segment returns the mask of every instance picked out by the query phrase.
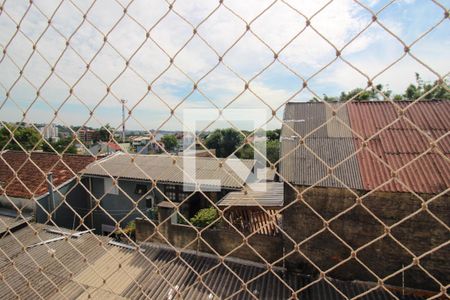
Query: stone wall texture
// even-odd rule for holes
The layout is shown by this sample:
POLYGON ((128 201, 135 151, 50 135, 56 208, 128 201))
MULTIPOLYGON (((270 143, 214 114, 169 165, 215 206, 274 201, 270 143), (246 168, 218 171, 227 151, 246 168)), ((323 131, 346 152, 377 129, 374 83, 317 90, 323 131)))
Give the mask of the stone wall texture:
MULTIPOLYGON (((450 238, 450 234, 443 224, 450 225, 450 208, 449 195, 443 195, 428 203, 428 211, 423 208, 422 201, 411 193, 373 192, 362 198, 361 203, 356 200, 365 193, 336 188, 309 188, 299 187, 295 190, 285 185, 285 205, 292 203, 283 213, 283 226, 289 236, 297 243, 298 251, 286 258, 286 262, 289 270, 312 274, 319 274, 318 268, 327 272, 328 276, 345 280, 353 280, 378 281, 373 273, 385 280, 386 284, 401 286, 403 275, 405 286, 436 291, 440 287, 419 267, 422 266, 444 285, 448 284, 450 276, 450 245, 446 244, 450 238), (414 265, 403 273, 399 271, 402 267, 412 264, 414 256, 419 257, 419 265, 414 265), (329 221, 327 225, 321 220, 320 216, 329 221), (435 215, 442 223, 432 217, 429 212, 435 215), (333 266, 343 261, 347 261, 338 267, 333 266), (390 227, 387 231, 383 223, 390 227), (344 242, 340 241, 336 236, 337 234, 344 242), (310 261, 300 254, 301 253, 308 257, 310 261), (397 272, 396 276, 388 276, 397 272), (405 220, 409 215, 413 216, 405 220)), ((284 238, 284 246, 286 253, 297 248, 290 239, 284 238)), ((432 195, 419 195, 425 199, 431 199, 432 195)))

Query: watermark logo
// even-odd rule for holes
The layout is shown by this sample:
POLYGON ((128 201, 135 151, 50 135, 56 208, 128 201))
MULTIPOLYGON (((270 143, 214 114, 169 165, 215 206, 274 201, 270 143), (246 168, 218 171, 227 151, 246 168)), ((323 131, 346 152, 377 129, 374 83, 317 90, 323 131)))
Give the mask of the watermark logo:
MULTIPOLYGON (((266 157, 266 123, 270 117, 266 109, 227 109, 221 112, 216 109, 200 108, 183 109, 183 157, 182 162, 184 177, 184 190, 190 192, 198 189, 217 192, 224 187, 237 186, 242 187, 246 186, 254 191, 265 191, 267 178, 266 157), (209 134, 215 134, 215 129, 221 127, 234 128, 243 141, 237 145, 240 150, 247 147, 247 153, 245 159, 240 158, 239 150, 223 158, 216 149, 205 149, 206 145, 203 138, 209 134), (211 156, 206 158, 199 156, 211 156)), ((221 144, 234 146, 234 136, 223 135, 221 144)))

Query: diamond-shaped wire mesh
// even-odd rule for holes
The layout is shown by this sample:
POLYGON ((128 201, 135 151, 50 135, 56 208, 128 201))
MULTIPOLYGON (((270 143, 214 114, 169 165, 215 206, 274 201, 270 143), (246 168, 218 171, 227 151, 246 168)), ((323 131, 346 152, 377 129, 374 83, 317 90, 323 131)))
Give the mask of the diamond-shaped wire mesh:
POLYGON ((181 1, 99 0, 85 1, 4 1, 0 5, 0 134, 0 291, 3 299, 75 299, 80 298, 181 299, 448 299, 449 285, 450 101, 448 53, 449 19, 448 1, 428 1, 181 1), (398 100, 389 89, 405 83, 416 71, 431 81, 425 84, 418 74, 416 83, 398 100), (207 141, 219 127, 231 128, 213 148, 207 141), (339 97, 327 97, 337 89, 360 88, 339 97), (225 154, 220 148, 235 139, 242 142, 225 154), (269 129, 280 129, 277 138, 259 137, 269 129), (163 136, 175 131, 179 149, 163 136), (54 142, 57 131, 67 143, 54 142))

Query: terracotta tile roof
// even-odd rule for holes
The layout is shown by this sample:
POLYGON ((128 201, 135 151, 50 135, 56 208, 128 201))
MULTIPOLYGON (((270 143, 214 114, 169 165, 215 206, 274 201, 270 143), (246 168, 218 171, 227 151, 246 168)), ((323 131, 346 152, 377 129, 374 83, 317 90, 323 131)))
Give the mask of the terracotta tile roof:
MULTIPOLYGON (((58 186, 72 178, 90 163, 96 159, 86 155, 75 155, 67 154, 62 157, 63 163, 57 154, 44 152, 32 152, 31 154, 20 151, 5 151, 0 154, 0 181, 8 196, 22 198, 29 198, 41 196, 48 191, 47 187, 46 176, 49 172, 53 173, 54 186, 58 186), (13 175, 17 171, 17 176, 13 175), (67 168, 64 163, 68 166, 67 168)), ((0 194, 5 193, 1 189, 0 194)))
POLYGON ((403 101, 394 103, 381 101, 347 103, 338 110, 337 115, 341 121, 337 122, 333 118, 329 108, 325 103, 290 103, 286 105, 282 135, 282 155, 287 157, 281 161, 280 170, 283 177, 290 182, 301 185, 309 185, 342 187, 342 183, 351 188, 369 190, 376 188, 381 191, 400 192, 412 191, 420 193, 440 193, 450 186, 450 112, 450 101, 433 100, 415 103, 410 107, 411 102, 403 101), (329 174, 327 168, 312 152, 331 167, 336 167, 332 175, 329 174), (396 179, 386 184, 391 178, 391 169, 398 172, 396 179), (406 110, 403 117, 399 117, 398 107, 406 110), (432 142, 438 140, 435 149, 428 151, 432 142), (362 141, 369 139, 366 149, 362 147, 362 141), (300 139, 297 135, 304 137, 304 144, 299 144, 300 139))

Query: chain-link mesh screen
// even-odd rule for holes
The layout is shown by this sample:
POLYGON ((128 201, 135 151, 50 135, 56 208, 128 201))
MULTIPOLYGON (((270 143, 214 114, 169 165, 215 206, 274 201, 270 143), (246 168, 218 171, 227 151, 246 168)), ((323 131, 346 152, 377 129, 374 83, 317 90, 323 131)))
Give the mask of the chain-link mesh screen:
POLYGON ((73 299, 78 298, 185 299, 447 299, 450 274, 449 253, 450 118, 448 1, 130 1, 5 1, 0 2, 0 147, 0 287, 2 299, 73 299))

